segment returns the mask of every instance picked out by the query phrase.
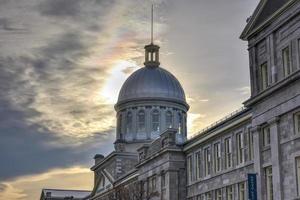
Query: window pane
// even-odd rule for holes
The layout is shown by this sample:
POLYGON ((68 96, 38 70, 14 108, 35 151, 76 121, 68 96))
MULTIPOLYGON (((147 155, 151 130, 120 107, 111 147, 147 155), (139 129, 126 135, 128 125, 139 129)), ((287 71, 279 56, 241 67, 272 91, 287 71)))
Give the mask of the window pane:
POLYGON ((268 86, 268 81, 269 83, 268 78, 268 68, 267 63, 265 63, 261 65, 261 84, 262 90, 266 89, 268 86))
POLYGON ((263 130, 263 146, 269 146, 270 144, 270 127, 268 126, 266 127, 264 127, 263 130))
POLYGON ((130 112, 127 113, 126 124, 126 131, 127 133, 131 133, 132 131, 132 113, 130 112))
POLYGON ((210 174, 211 161, 210 148, 208 147, 204 149, 204 166, 205 170, 204 168, 205 176, 206 176, 210 174))
POLYGON ((140 112, 139 110, 138 117, 138 132, 145 132, 145 113, 142 109, 140 112))
POLYGON ((225 141, 225 166, 226 168, 230 168, 232 165, 232 151, 231 142, 231 138, 226 138, 225 141))
POLYGON ((182 114, 180 113, 178 113, 178 132, 181 134, 183 131, 183 127, 182 114))
POLYGON ((295 125, 294 124, 295 128, 295 134, 300 134, 300 113, 296 113, 294 116, 294 123, 295 125))
POLYGON ((166 114, 166 127, 168 128, 172 128, 172 124, 173 120, 172 113, 171 111, 167 111, 166 114))
POLYGON ((297 157, 296 160, 296 166, 297 180, 297 188, 298 196, 300 196, 300 157, 297 157))
POLYGON ((288 46, 287 48, 283 49, 282 53, 283 59, 284 75, 285 76, 289 75, 292 71, 291 66, 290 55, 290 51, 288 46))
POLYGON ((200 169, 201 161, 200 152, 197 152, 195 158, 196 156, 196 162, 195 160, 196 168, 196 172, 195 170, 196 174, 196 178, 199 179, 200 179, 200 177, 201 167, 200 169))
POLYGON ((156 110, 152 112, 152 131, 159 131, 159 112, 160 111, 156 110))
POLYGON ((238 196, 239 198, 237 199, 241 200, 245 200, 245 194, 246 196, 245 189, 245 183, 243 182, 244 183, 240 183, 238 184, 238 188, 239 192, 238 190, 238 196))
POLYGON ((268 167, 266 167, 265 170, 265 178, 266 184, 267 200, 273 200, 273 189, 272 174, 272 166, 268 167))

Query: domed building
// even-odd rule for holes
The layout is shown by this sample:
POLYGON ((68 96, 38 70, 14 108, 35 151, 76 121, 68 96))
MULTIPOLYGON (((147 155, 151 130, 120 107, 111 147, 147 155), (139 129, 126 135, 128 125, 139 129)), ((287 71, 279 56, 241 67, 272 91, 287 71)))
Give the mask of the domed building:
POLYGON ((300 199, 300 56, 300 0, 261 0, 243 32, 240 38, 249 42, 249 47, 251 94, 250 98, 244 102, 245 107, 212 124, 194 136, 187 139, 187 113, 189 109, 183 88, 175 76, 161 67, 159 60, 159 46, 152 43, 145 47, 145 66, 134 72, 125 82, 120 91, 118 101, 115 105, 117 121, 115 150, 106 156, 99 154, 94 156, 95 164, 90 168, 94 173, 94 185, 92 191, 43 189, 40 200, 74 199, 99 200, 207 200, 215 199, 238 200, 274 199, 279 200, 300 199))
POLYGON ((168 128, 173 128, 178 129, 177 139, 180 144, 187 140, 187 129, 186 125, 187 117, 187 113, 189 106, 186 101, 184 90, 176 77, 166 70, 160 67, 159 56, 159 46, 152 44, 145 46, 145 66, 136 71, 126 80, 121 89, 119 94, 118 101, 115 106, 115 109, 117 113, 117 135, 115 145, 117 150, 135 152, 137 148, 143 144, 148 143, 157 138, 164 131, 168 128))

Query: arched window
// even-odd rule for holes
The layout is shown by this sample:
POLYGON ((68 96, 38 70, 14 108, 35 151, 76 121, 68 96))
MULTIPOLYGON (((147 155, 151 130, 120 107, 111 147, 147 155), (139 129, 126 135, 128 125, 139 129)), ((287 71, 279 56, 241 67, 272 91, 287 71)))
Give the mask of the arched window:
POLYGON ((145 132, 145 112, 144 110, 140 110, 138 113, 138 132, 145 132))
POLYGON ((168 128, 172 128, 172 124, 173 120, 172 112, 171 111, 167 111, 166 114, 166 127, 168 128))
POLYGON ((157 132, 155 131, 159 131, 159 112, 158 110, 154 110, 152 113, 152 131, 157 132))
POLYGON ((128 112, 126 118, 126 133, 131 133, 132 131, 132 112, 128 112))
POLYGON ((122 115, 121 113, 118 117, 117 122, 117 131, 120 136, 120 139, 123 139, 122 130, 122 115))
POLYGON ((183 125, 182 114, 180 113, 178 113, 178 131, 180 135, 183 131, 183 125))

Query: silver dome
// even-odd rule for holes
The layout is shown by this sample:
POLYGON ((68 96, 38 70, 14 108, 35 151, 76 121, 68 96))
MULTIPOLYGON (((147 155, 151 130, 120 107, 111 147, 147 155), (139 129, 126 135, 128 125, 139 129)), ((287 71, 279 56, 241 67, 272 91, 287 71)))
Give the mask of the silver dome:
POLYGON ((188 108, 186 101, 184 90, 178 80, 171 73, 166 70, 159 67, 144 67, 134 72, 127 80, 126 80, 121 89, 119 94, 118 101, 117 105, 131 101, 142 100, 163 100, 175 102, 185 105, 188 108))

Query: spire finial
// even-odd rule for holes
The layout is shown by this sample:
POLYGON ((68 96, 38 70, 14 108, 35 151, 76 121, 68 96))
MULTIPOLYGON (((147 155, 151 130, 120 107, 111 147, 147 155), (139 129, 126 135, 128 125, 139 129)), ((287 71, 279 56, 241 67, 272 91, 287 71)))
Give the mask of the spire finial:
POLYGON ((151 44, 153 44, 153 10, 154 6, 152 3, 151 10, 151 44))
POLYGON ((145 61, 144 63, 146 67, 158 67, 160 63, 159 62, 159 46, 154 44, 153 43, 153 12, 154 6, 152 3, 151 10, 151 42, 150 44, 145 46, 145 61))

